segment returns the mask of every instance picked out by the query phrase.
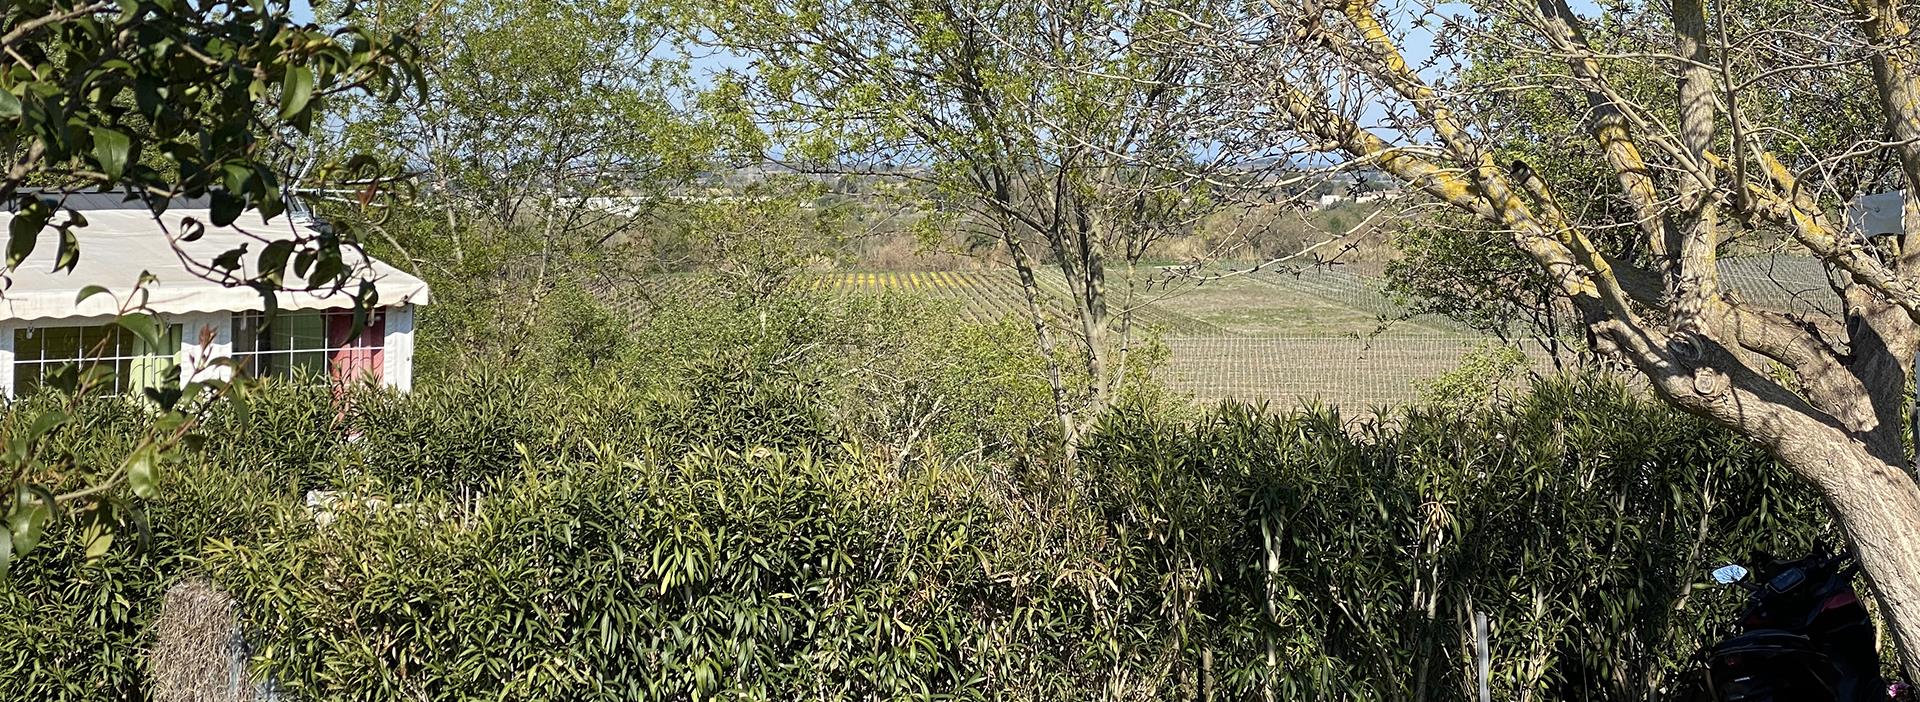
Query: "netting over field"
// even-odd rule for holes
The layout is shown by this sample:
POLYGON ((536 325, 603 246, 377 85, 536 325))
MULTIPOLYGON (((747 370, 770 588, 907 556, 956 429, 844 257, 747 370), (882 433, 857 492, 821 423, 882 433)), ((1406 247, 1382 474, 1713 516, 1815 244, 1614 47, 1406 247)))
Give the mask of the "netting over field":
POLYGON ((1745 300, 1771 308, 1803 314, 1835 315, 1839 313, 1839 299, 1830 286, 1824 266, 1817 260, 1806 256, 1770 255, 1720 259, 1719 271, 1723 286, 1745 300))
MULTIPOLYGON (((1195 337, 1166 339, 1171 356, 1160 377, 1172 388, 1192 395, 1198 401, 1215 401, 1231 399, 1287 406, 1313 401, 1359 408, 1388 403, 1397 404, 1419 399, 1419 384, 1457 368, 1467 355, 1489 341, 1487 337, 1461 335, 1381 337, 1362 339, 1325 336, 1303 337, 1195 337)), ((1525 349, 1538 371, 1551 370, 1551 357, 1535 347, 1525 349)))
POLYGON ((1466 334, 1475 334, 1469 327, 1437 314, 1426 314, 1409 317, 1406 307, 1396 302, 1386 294, 1387 281, 1383 277, 1323 266, 1318 266, 1295 272, 1256 275, 1256 279, 1297 294, 1310 295, 1333 301, 1348 307, 1388 318, 1403 319, 1428 327, 1466 334))
MULTIPOLYGON (((1347 268, 1316 267, 1297 272, 1263 272, 1219 278, 1168 278, 1146 269, 1134 274, 1155 276, 1128 289, 1121 278, 1109 292, 1109 305, 1131 305, 1136 323, 1153 329, 1169 348, 1170 358, 1156 374, 1169 388, 1203 402, 1237 399, 1284 408, 1311 401, 1359 409, 1418 401, 1423 383, 1459 367, 1469 354, 1495 340, 1431 314, 1411 318, 1384 293, 1384 279, 1347 268)), ((910 295, 950 307, 964 319, 983 323, 1024 316, 1026 303, 1017 276, 1008 269, 965 271, 868 272, 852 271, 809 273, 800 279, 801 286, 836 295, 910 295)), ((1826 283, 1818 265, 1801 258, 1736 258, 1723 263, 1726 285, 1749 299, 1779 308, 1797 304, 1812 309, 1826 283)), ((1041 270, 1037 279, 1042 304, 1062 335, 1074 334, 1067 284, 1059 270, 1041 270)), ((1530 345, 1523 347, 1538 372, 1551 372, 1553 363, 1545 351, 1530 345)), ((660 293, 670 296, 693 280, 674 276, 660 280, 660 293)))
POLYGON ((1293 293, 1311 295, 1338 302, 1354 309, 1385 315, 1400 315, 1403 309, 1384 294, 1384 279, 1322 266, 1318 266, 1295 272, 1265 272, 1253 274, 1254 279, 1293 293))
MULTIPOLYGON (((1026 301, 1017 275, 1008 269, 982 271, 888 272, 863 272, 822 274, 811 277, 806 284, 809 288, 842 293, 902 293, 919 295, 949 304, 968 320, 983 323, 1025 313, 1026 301)), ((1131 307, 1135 320, 1169 334, 1223 334, 1228 330, 1176 311, 1160 303, 1159 298, 1149 297, 1134 302, 1131 307)), ((1056 270, 1041 270, 1035 275, 1041 303, 1058 325, 1069 325, 1071 295, 1064 275, 1056 270)), ((1116 291, 1110 295, 1110 305, 1126 304, 1116 291)))
POLYGON ((844 293, 902 293, 918 295, 949 304, 967 319, 979 323, 990 323, 1006 316, 1022 313, 1026 307, 1017 279, 1012 271, 995 270, 987 271, 877 272, 822 274, 811 277, 807 285, 813 289, 844 293))

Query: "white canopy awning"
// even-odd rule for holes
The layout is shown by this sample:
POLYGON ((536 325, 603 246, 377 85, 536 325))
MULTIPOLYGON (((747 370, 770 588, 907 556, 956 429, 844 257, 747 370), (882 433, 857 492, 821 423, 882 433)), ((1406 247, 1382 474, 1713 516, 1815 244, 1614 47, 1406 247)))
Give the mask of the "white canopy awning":
MULTIPOLYGON (((258 255, 270 241, 316 236, 316 232, 284 215, 266 223, 257 213, 248 213, 229 228, 206 227, 204 236, 193 242, 183 241, 183 221, 190 217, 203 224, 212 220, 206 209, 171 209, 157 217, 143 208, 83 211, 89 225, 75 230, 81 257, 72 272, 53 272, 59 237, 51 228, 42 233, 33 254, 7 276, 0 294, 0 319, 31 320, 115 315, 134 292, 144 271, 158 280, 148 284, 145 311, 160 314, 261 310, 265 307, 260 293, 251 287, 225 283, 209 266, 222 254, 245 244, 244 268, 234 276, 243 279, 255 276, 258 255), (79 292, 95 285, 111 291, 76 303, 79 292)), ((322 309, 351 307, 362 281, 372 281, 382 306, 429 303, 429 287, 420 279, 344 246, 342 252, 353 272, 348 283, 339 289, 279 292, 274 300, 280 309, 322 309)), ((285 283, 288 288, 306 288, 289 260, 285 283)), ((0 241, 14 215, 0 212, 0 241)))

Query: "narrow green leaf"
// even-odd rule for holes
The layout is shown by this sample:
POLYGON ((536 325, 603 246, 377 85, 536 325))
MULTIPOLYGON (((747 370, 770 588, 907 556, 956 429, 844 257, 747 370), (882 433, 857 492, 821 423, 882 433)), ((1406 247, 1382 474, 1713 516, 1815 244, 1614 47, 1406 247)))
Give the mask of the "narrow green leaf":
POLYGON ((80 248, 72 226, 63 226, 58 228, 59 238, 56 253, 54 271, 58 272, 62 271, 71 272, 77 265, 80 259, 80 248))
MULTIPOLYGON (((232 388, 229 401, 234 421, 240 426, 245 426, 252 420, 252 404, 249 391, 252 385, 236 381, 232 388)), ((241 368, 235 367, 232 372, 235 377, 244 377, 241 368)), ((229 361, 238 365, 238 361, 229 361)))
POLYGON ((77 305, 96 295, 103 294, 110 294, 110 290, 104 286, 98 285, 89 285, 82 288, 76 297, 75 304, 77 305))
POLYGON ((10 93, 4 90, 0 90, 0 119, 17 118, 22 115, 21 105, 17 97, 10 93))

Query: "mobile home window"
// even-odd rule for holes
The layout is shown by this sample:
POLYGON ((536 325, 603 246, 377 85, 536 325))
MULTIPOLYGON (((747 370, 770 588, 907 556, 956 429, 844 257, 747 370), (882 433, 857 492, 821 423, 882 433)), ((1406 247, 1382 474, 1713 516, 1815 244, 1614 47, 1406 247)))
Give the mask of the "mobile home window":
POLYGON ((274 377, 306 382, 328 378, 342 383, 364 378, 379 379, 384 351, 384 315, 378 312, 368 315, 367 325, 355 336, 352 310, 305 311, 279 312, 269 324, 263 313, 247 313, 234 316, 232 329, 233 359, 240 364, 241 372, 250 377, 274 377))
POLYGON ((114 394, 133 393, 164 384, 177 364, 181 345, 181 326, 166 325, 155 346, 116 324, 100 325, 29 327, 14 331, 14 395, 26 395, 45 383, 50 373, 64 366, 72 365, 83 371, 96 365, 112 368, 107 387, 101 389, 114 394))

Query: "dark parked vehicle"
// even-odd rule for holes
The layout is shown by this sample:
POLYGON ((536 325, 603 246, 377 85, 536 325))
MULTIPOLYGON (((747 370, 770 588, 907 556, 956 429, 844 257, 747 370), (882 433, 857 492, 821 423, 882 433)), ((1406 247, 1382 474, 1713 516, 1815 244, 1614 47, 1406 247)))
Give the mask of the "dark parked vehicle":
POLYGON ((1896 696, 1907 697, 1904 687, 1890 688, 1882 678, 1873 624, 1852 583, 1859 569, 1851 555, 1820 551, 1799 560, 1756 563, 1757 573, 1737 564, 1714 570, 1717 583, 1740 586, 1749 593, 1747 603, 1736 622, 1736 632, 1706 651, 1705 698, 1719 702, 1884 702, 1896 696))

